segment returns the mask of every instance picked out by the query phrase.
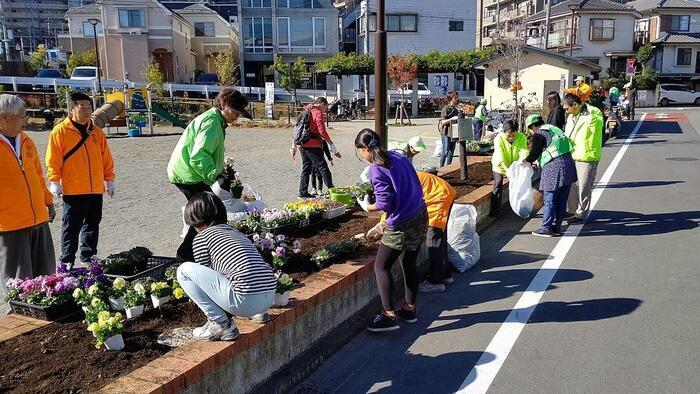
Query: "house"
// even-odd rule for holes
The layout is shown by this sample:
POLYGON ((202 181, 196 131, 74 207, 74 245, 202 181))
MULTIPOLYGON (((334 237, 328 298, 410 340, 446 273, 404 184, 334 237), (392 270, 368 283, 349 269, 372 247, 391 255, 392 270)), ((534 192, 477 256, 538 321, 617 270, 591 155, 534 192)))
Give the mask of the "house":
POLYGON ((655 54, 650 63, 657 73, 660 82, 672 82, 688 84, 694 87, 700 83, 700 2, 689 0, 639 0, 627 4, 634 6, 642 15, 637 21, 635 33, 636 45, 651 44, 655 49, 655 54))
POLYGON ((201 72, 212 73, 216 72, 216 68, 214 60, 217 54, 223 52, 232 52, 237 62, 239 55, 239 36, 238 31, 234 24, 226 20, 217 12, 202 4, 194 4, 178 10, 177 13, 188 21, 194 28, 194 35, 191 36, 191 48, 195 55, 195 68, 196 72, 201 72))
POLYGON ((301 85, 301 89, 315 89, 324 90, 335 81, 332 77, 316 76, 313 68, 315 64, 337 53, 339 48, 338 12, 330 0, 242 0, 238 6, 239 20, 241 25, 240 44, 240 56, 241 82, 242 86, 263 87, 265 83, 275 81, 274 73, 268 69, 273 64, 274 54, 279 54, 285 62, 293 63, 300 56, 304 56, 308 72, 304 77, 301 85))
MULTIPOLYGON (((520 61, 521 69, 518 79, 523 88, 518 93, 519 97, 526 98, 532 98, 532 102, 525 106, 536 106, 543 105, 547 93, 553 91, 560 92, 565 88, 573 86, 575 77, 580 75, 589 77, 594 73, 599 72, 601 68, 597 65, 582 59, 529 46, 524 46, 520 61)), ((475 67, 484 70, 484 96, 492 108, 505 108, 513 104, 513 93, 509 90, 514 80, 512 75, 513 71, 512 61, 499 55, 490 59, 476 63, 475 67)))
POLYGON ((625 72, 626 59, 636 56, 636 49, 634 45, 634 27, 637 19, 642 15, 628 4, 605 0, 585 0, 581 1, 567 0, 551 6, 549 26, 545 26, 546 22, 546 10, 537 13, 530 16, 527 21, 529 36, 528 44, 536 47, 566 54, 584 59, 601 67, 603 74, 625 72), (573 24, 573 43, 571 42, 572 32, 573 24))
POLYGON ((167 82, 188 83, 193 81, 195 66, 195 53, 191 46, 191 38, 195 34, 193 25, 180 15, 170 10, 155 0, 131 0, 127 2, 120 0, 103 0, 100 4, 94 3, 68 10, 65 15, 69 28, 69 34, 58 36, 59 46, 71 52, 94 51, 96 30, 103 78, 109 80, 124 80, 141 81, 140 74, 146 64, 154 62, 159 64, 167 82), (91 19, 100 21, 93 27, 90 22, 91 19))
POLYGON ((522 21, 527 17, 544 9, 546 0, 533 1, 515 0, 477 0, 477 27, 476 31, 477 46, 482 47, 489 46, 492 42, 492 35, 500 28, 504 28, 514 21, 522 21))
POLYGON ((213 10, 223 17, 228 22, 236 24, 238 16, 238 0, 194 0, 196 1, 188 0, 161 0, 160 2, 168 8, 176 12, 181 9, 188 7, 195 4, 201 4, 212 10, 213 10))

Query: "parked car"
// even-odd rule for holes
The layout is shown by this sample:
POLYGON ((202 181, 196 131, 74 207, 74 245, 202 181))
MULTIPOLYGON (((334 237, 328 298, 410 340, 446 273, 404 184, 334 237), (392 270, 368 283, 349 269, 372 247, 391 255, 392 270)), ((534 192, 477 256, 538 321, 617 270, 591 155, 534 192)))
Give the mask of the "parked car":
MULTIPOLYGON (((390 90, 388 93, 392 95, 401 95, 403 92, 403 95, 410 99, 413 92, 412 85, 404 85, 402 89, 396 90, 390 90)), ((430 91, 424 83, 418 82, 418 94, 419 98, 429 97, 432 96, 432 92, 430 91)))
MULTIPOLYGON (((91 66, 80 66, 74 68, 71 75, 70 80, 90 81, 91 82, 97 80, 97 67, 91 66)), ((77 88, 74 90, 90 90, 90 88, 77 88)))
MULTIPOLYGON (((42 69, 37 73, 36 78, 51 78, 56 79, 63 78, 63 74, 62 70, 58 69, 42 69)), ((55 87, 51 84, 32 84, 32 90, 37 91, 53 91, 55 87)))
POLYGON ((215 73, 203 73, 201 74, 200 74, 196 82, 196 84, 203 85, 217 85, 219 81, 218 75, 215 73))
POLYGON ((666 106, 670 104, 687 104, 691 103, 695 105, 700 105, 700 92, 697 92, 688 86, 680 84, 661 84, 659 90, 659 104, 662 106, 666 106))

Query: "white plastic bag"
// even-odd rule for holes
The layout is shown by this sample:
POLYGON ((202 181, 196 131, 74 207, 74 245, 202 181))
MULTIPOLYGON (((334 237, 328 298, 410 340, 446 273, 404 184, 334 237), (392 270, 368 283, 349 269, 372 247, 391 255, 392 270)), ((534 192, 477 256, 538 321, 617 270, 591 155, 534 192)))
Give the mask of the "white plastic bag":
POLYGON ((219 182, 215 182, 211 187, 212 191, 215 195, 221 199, 226 209, 227 213, 237 213, 246 211, 246 206, 242 199, 236 199, 232 198, 230 192, 221 188, 219 182))
POLYGON ((255 210, 260 211, 264 210, 267 206, 263 201, 261 194, 257 192, 248 184, 243 184, 243 191, 242 195, 251 195, 255 197, 255 201, 249 202, 245 202, 245 211, 251 211, 255 210))
POLYGON ((459 272, 463 272, 475 265, 480 258, 480 245, 479 236, 476 231, 477 211, 473 205, 455 204, 452 207, 447 226, 448 260, 459 272))
POLYGON ((529 218, 534 208, 534 199, 532 187, 532 177, 534 172, 529 163, 525 162, 513 162, 506 172, 506 175, 509 181, 509 199, 511 207, 516 214, 522 218, 529 218))
POLYGON ((442 141, 443 140, 439 139, 437 140, 436 141, 436 147, 432 157, 437 158, 442 157, 443 151, 442 153, 443 147, 442 141))

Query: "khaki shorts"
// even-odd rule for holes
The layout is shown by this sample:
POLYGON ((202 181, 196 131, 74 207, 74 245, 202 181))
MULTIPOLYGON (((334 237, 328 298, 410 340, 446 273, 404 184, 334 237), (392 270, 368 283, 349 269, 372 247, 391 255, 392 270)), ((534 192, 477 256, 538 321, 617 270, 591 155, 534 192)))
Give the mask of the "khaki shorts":
POLYGON ((428 226, 428 219, 427 210, 424 210, 412 218, 406 221, 395 228, 387 228, 382 236, 381 243, 386 246, 396 250, 417 251, 425 240, 428 226))

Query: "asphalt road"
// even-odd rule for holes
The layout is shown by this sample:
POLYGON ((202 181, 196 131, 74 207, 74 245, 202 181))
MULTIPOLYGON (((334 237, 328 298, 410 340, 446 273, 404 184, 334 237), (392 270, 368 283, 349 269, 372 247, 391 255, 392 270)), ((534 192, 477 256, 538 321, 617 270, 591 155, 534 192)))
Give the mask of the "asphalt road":
MULTIPOLYGON (((700 120, 700 109, 664 108, 647 115, 606 184, 595 193, 602 193, 587 225, 571 227, 562 238, 543 239, 529 235, 541 222, 541 215, 526 221, 510 215, 481 235, 482 258, 476 267, 458 277, 444 294, 421 295, 418 300, 419 322, 388 335, 360 334, 331 358, 299 388, 304 393, 358 393, 363 392, 408 393, 490 392, 497 393, 697 393, 700 381, 697 371, 700 364, 700 283, 700 229, 700 134, 691 125, 700 120)), ((597 175, 600 181, 638 122, 626 122, 622 138, 607 143, 597 175)))

